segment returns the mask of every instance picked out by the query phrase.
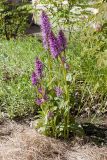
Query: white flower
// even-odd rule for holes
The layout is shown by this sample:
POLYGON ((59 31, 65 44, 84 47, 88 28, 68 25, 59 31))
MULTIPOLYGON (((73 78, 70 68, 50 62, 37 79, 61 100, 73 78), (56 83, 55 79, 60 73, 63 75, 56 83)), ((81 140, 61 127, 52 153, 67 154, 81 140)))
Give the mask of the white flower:
POLYGON ((57 8, 53 8, 54 12, 57 12, 57 8))
POLYGON ((63 1, 62 4, 67 5, 68 3, 68 1, 66 0, 67 1, 63 1))
POLYGON ((98 23, 94 23, 93 25, 92 23, 92 26, 95 30, 96 31, 98 32, 102 30, 102 24, 98 23))
POLYGON ((98 14, 99 13, 99 9, 95 8, 93 8, 93 11, 92 11, 94 15, 98 14))

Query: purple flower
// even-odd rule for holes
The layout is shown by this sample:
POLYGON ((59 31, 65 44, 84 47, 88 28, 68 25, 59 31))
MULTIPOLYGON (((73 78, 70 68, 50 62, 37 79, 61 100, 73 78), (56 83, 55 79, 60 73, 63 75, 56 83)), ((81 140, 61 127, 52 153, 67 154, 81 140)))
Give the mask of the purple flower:
POLYGON ((38 98, 36 101, 37 106, 38 105, 41 105, 47 101, 47 98, 48 100, 46 93, 42 98, 38 98))
POLYGON ((37 76, 38 79, 42 77, 43 75, 43 64, 40 59, 36 58, 35 67, 35 72, 37 76))
POLYGON ((35 72, 33 72, 31 78, 32 84, 35 85, 36 85, 38 81, 37 76, 35 72))
POLYGON ((65 50, 67 46, 67 41, 65 36, 62 30, 60 30, 58 36, 58 41, 61 52, 65 50))
POLYGON ((36 104, 39 105, 41 105, 46 101, 42 98, 40 98, 36 100, 36 104))
POLYGON ((61 88, 59 87, 55 87, 55 92, 58 98, 59 97, 61 96, 63 92, 61 88))
POLYGON ((49 36, 49 40, 50 50, 53 57, 53 58, 57 58, 60 53, 58 40, 57 39, 52 31, 51 32, 49 36))
POLYGON ((51 30, 51 25, 49 21, 49 19, 47 15, 44 11, 42 11, 41 18, 41 29, 42 33, 43 43, 45 49, 48 49, 48 36, 51 30))
POLYGON ((39 86, 38 91, 40 94, 43 94, 43 90, 41 86, 40 88, 39 86))

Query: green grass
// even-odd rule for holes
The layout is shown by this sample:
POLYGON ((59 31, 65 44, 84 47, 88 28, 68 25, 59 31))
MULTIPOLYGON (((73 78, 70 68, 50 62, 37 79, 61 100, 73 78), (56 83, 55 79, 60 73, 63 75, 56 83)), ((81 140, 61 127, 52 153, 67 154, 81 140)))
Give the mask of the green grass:
POLYGON ((77 96, 77 102, 79 100, 80 111, 88 110, 87 111, 87 113, 96 115, 100 115, 105 112, 107 111, 107 94, 106 96, 107 90, 107 40, 104 35, 103 32, 97 33, 95 33, 87 29, 87 30, 80 33, 74 33, 72 36, 70 44, 69 56, 71 59, 71 61, 75 79, 74 90, 78 90, 77 91, 79 95, 79 98, 77 96))
MULTIPOLYGON (((81 115, 85 111, 87 115, 93 113, 93 116, 101 114, 107 111, 107 65, 107 39, 100 33, 94 34, 87 31, 85 32, 72 34, 67 53, 66 52, 68 61, 72 67, 71 68, 71 72, 72 84, 71 86, 73 99, 71 103, 74 109, 77 113, 77 117, 81 112, 81 115)), ((30 80, 31 75, 34 68, 34 61, 36 56, 39 55, 46 64, 46 58, 47 56, 43 49, 42 44, 35 39, 37 38, 27 37, 21 39, 15 40, 5 41, 7 40, 1 40, 0 45, 0 106, 2 111, 8 112, 9 116, 12 118, 16 117, 20 117, 28 115, 34 112, 37 108, 35 104, 35 93, 30 80)))
POLYGON ((35 98, 33 90, 31 83, 30 77, 33 70, 34 65, 33 65, 35 57, 39 54, 43 53, 43 50, 39 42, 37 42, 35 38, 23 38, 25 39, 21 39, 14 41, 15 40, 8 41, 4 40, 1 40, 0 45, 0 104, 2 112, 3 110, 7 111, 10 117, 24 116, 28 114, 33 112, 36 109, 34 104, 35 98))

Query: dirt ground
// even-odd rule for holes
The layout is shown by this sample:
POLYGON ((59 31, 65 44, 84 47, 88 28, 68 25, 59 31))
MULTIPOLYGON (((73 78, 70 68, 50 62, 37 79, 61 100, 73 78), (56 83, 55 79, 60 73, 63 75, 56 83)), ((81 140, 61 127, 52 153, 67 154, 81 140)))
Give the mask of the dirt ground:
POLYGON ((27 125, 25 124, 21 124, 14 122, 16 121, 5 120, 4 122, 0 123, 0 160, 107 160, 107 146, 99 147, 96 145, 87 144, 83 145, 79 145, 75 144, 76 145, 72 146, 70 141, 68 142, 66 142, 47 137, 43 136, 38 133, 33 129, 27 125))

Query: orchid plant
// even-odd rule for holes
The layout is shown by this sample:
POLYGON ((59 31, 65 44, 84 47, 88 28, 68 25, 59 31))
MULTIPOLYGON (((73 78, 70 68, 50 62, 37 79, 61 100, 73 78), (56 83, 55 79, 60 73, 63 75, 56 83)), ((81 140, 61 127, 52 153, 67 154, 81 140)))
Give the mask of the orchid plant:
POLYGON ((43 43, 44 50, 47 55, 47 63, 43 62, 42 62, 40 57, 36 57, 35 63, 35 67, 34 71, 31 76, 32 84, 35 88, 36 94, 36 99, 35 101, 36 105, 40 107, 40 108, 36 125, 36 128, 38 128, 38 130, 46 135, 57 137, 61 137, 68 138, 70 135, 70 133, 78 133, 80 134, 82 130, 82 127, 75 122, 75 118, 71 113, 72 106, 71 101, 71 90, 72 82, 71 80, 67 81, 67 77, 71 71, 71 68, 67 61, 66 54, 67 44, 67 40, 62 30, 60 30, 57 36, 56 36, 52 30, 52 28, 49 19, 47 15, 44 11, 42 11, 41 18, 41 28, 43 43))

